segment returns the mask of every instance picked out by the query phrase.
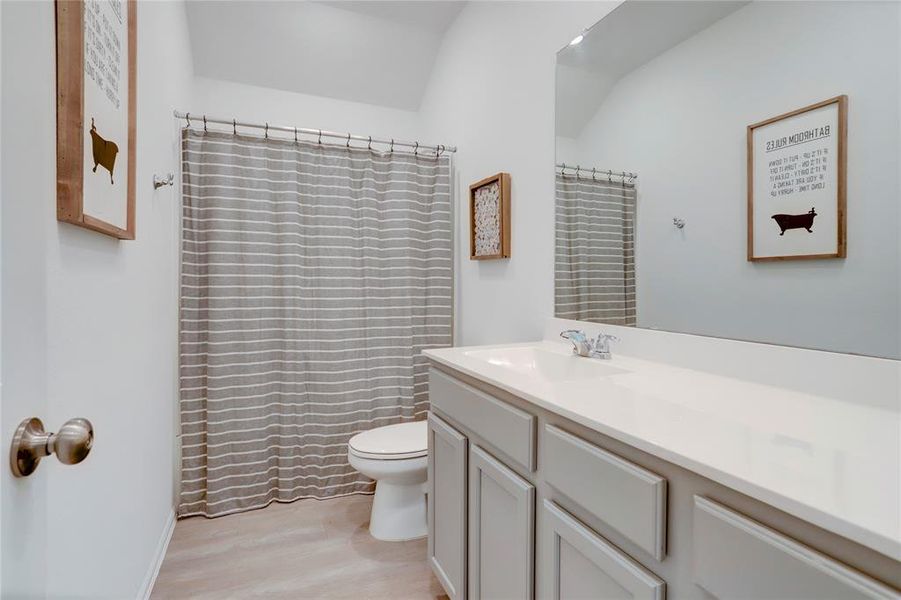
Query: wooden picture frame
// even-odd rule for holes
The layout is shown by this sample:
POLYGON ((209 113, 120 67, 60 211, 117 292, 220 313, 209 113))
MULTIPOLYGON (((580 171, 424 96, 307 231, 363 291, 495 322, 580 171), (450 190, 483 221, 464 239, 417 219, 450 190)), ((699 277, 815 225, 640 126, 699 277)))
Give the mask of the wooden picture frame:
POLYGON ((747 260, 753 262, 845 258, 847 254, 846 225, 847 185, 847 128, 848 96, 841 95, 747 126, 747 260), (786 234, 790 229, 795 236, 798 230, 808 233, 787 243, 774 241, 787 239, 786 234), (817 238, 806 237, 822 229, 823 233, 817 238), (785 251, 776 250, 779 243, 785 243, 785 251), (818 227, 814 227, 815 218, 822 215, 818 227), (759 159, 768 154, 766 164, 759 159), (780 207, 792 207, 780 213, 780 207))
POLYGON ((56 0, 57 117, 57 219, 120 239, 131 240, 135 238, 136 94, 137 5, 135 0, 115 0, 99 3, 87 3, 82 0, 56 0), (92 117, 86 115, 86 85, 91 86, 88 101, 92 113, 100 111, 98 116, 113 115, 110 119, 100 118, 102 126, 117 132, 118 144, 108 135, 104 139, 92 117), (91 43, 98 32, 119 43, 119 48, 113 51, 107 43, 91 43), (95 186, 105 185, 107 177, 110 185, 100 193, 93 192, 95 186), (120 148, 127 134, 125 160, 120 148), (109 103, 100 108, 98 98, 109 103), (86 53, 90 63, 86 72, 86 53), (85 34, 87 20, 91 29, 85 34), (127 101, 122 99, 123 92, 127 92, 127 101), (93 170, 85 169, 93 161, 93 170), (125 169, 115 169, 126 162, 125 169), (114 128, 105 121, 116 122, 114 128), (86 191, 89 196, 87 206, 85 200, 86 191), (123 64, 127 73, 120 73, 123 64), (86 135, 91 145, 86 147, 86 135), (124 33, 128 40, 120 40, 124 33))
POLYGON ((511 254, 510 231, 510 177, 508 173, 501 172, 476 182, 470 186, 470 260, 485 260, 509 258, 511 254), (486 193, 483 205, 476 203, 483 201, 479 196, 486 193))

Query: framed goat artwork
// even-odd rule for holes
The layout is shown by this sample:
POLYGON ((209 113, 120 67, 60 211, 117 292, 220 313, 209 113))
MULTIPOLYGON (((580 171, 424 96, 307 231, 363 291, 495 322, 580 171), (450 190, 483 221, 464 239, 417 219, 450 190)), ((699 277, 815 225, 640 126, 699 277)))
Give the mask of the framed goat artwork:
POLYGON ((136 45, 136 2, 132 0, 56 0, 57 108, 57 219, 120 239, 135 239, 135 175, 136 45))
POLYGON ((748 126, 747 131, 747 216, 748 222, 747 257, 749 261, 768 261, 841 258, 846 257, 847 96, 842 95, 748 126))
POLYGON ((510 257, 510 175, 506 173, 499 173, 470 185, 470 231, 471 237, 470 254, 471 260, 501 259, 510 257))

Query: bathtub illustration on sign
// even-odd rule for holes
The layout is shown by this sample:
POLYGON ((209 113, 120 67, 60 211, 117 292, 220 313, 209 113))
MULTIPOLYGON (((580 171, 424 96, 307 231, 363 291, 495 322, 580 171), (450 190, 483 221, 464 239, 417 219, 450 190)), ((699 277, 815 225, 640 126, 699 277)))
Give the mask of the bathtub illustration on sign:
POLYGON ((787 230, 794 229, 806 229, 808 233, 812 233, 812 227, 814 219, 817 215, 814 207, 807 213, 795 215, 783 214, 775 214, 770 218, 774 219, 781 230, 780 236, 784 234, 787 230))
POLYGON ((118 146, 113 142, 105 139, 97 133, 93 117, 92 119, 90 133, 92 140, 92 148, 94 165, 92 171, 96 173, 98 165, 103 167, 109 171, 111 184, 113 184, 113 175, 114 167, 118 151, 118 146))

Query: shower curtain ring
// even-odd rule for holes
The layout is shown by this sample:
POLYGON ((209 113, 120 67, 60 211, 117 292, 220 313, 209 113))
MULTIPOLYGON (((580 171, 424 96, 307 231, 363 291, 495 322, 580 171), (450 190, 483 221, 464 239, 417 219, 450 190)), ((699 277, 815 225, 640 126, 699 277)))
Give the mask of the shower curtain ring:
POLYGON ((414 156, 418 156, 418 152, 419 142, 417 141, 415 141, 414 152, 414 156))
POLYGON ((190 113, 189 112, 185 114, 186 122, 186 127, 189 128, 191 127, 190 117, 190 113))
POLYGON ((351 135, 349 132, 347 135, 346 144, 346 148, 350 149, 350 143, 351 135))
POLYGON ((298 141, 297 133, 297 129, 298 128, 294 127, 294 140, 296 144, 298 141))
POLYGON ((371 135, 369 136, 368 137, 368 150, 372 151, 371 143, 372 145, 372 139, 371 135))
POLYGON ((236 119, 233 118, 233 135, 236 135, 236 119))
POLYGON ((320 146, 322 142, 321 139, 322 135, 322 131, 320 128, 318 131, 318 144, 320 144, 320 146))
POLYGON ((612 170, 608 170, 608 184, 611 183, 612 183, 612 170))
POLYGON ((269 126, 267 121, 265 124, 265 134, 264 132, 265 139, 268 139, 268 132, 269 126))
POLYGON ((592 169, 592 180, 595 181, 596 181, 596 169, 594 166, 592 169))
POLYGON ((390 144, 389 153, 393 153, 394 149, 394 140, 392 137, 390 144))
POLYGON ((207 126, 207 118, 205 114, 203 116, 204 129, 204 133, 208 131, 207 126))

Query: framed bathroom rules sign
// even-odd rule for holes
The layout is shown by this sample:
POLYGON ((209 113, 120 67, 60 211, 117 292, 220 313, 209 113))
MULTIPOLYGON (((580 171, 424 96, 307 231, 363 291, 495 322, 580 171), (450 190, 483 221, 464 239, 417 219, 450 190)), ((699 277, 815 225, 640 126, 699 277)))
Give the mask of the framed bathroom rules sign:
POLYGON ((120 239, 135 239, 135 204, 136 14, 136 2, 132 0, 57 0, 56 5, 57 122, 57 219, 120 239))
POLYGON ((846 228, 847 96, 842 95, 748 126, 747 130, 748 206, 748 229, 747 252, 749 261, 844 258, 846 254, 846 228))

